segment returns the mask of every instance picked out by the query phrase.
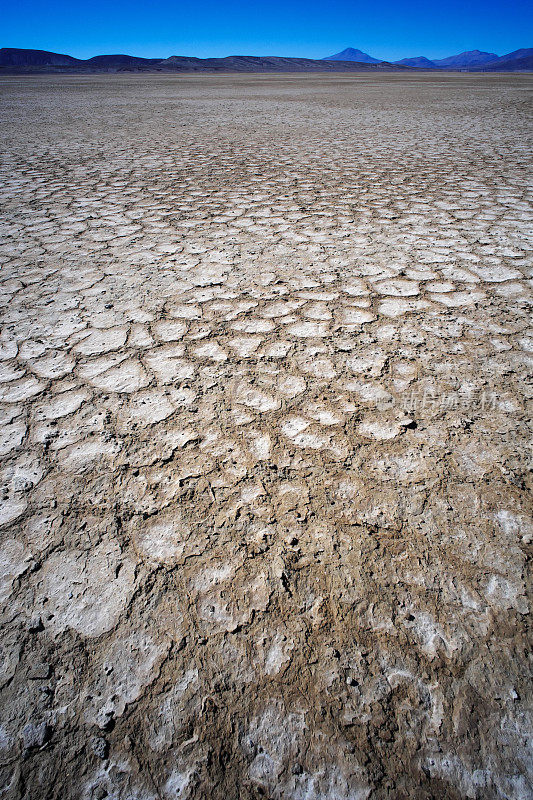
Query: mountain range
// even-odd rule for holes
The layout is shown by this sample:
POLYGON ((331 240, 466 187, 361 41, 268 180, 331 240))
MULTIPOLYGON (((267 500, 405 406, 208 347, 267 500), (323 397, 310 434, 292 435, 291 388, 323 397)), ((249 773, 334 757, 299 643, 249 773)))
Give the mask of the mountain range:
POLYGON ((431 60, 423 56, 402 59, 393 63, 377 59, 355 48, 348 48, 337 54, 319 60, 313 59, 271 56, 252 56, 238 55, 221 58, 202 59, 189 56, 171 56, 167 58, 143 58, 127 55, 100 55, 84 60, 48 51, 16 48, 0 48, 0 74, 65 73, 134 72, 343 72, 426 70, 507 71, 533 71, 533 48, 521 49, 502 56, 477 50, 469 51, 443 59, 431 60))
MULTIPOLYGON (((427 69, 481 71, 533 71, 533 48, 525 48, 500 56, 494 53, 477 50, 467 51, 441 59, 429 59, 425 56, 421 56, 406 58, 393 62, 395 65, 419 69, 427 69)), ((349 61, 353 60, 366 63, 380 63, 379 60, 359 50, 348 48, 339 53, 326 57, 324 61, 349 61)))
POLYGON ((47 51, 10 48, 0 48, 0 74, 68 73, 139 72, 321 72, 401 71, 407 68, 386 62, 362 63, 356 61, 330 62, 310 59, 270 56, 263 57, 239 55, 217 58, 202 59, 188 56, 173 56, 163 59, 149 59, 126 55, 101 55, 85 60, 76 59, 70 56, 47 51))

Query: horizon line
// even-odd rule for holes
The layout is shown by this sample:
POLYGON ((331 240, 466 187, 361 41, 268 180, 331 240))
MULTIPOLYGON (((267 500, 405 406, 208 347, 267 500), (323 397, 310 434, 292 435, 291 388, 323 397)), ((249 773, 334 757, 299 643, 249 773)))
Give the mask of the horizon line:
MULTIPOLYGON (((312 60, 316 61, 321 60, 327 60, 330 56, 317 57, 307 56, 277 55, 266 53, 229 53, 224 56, 199 56, 192 54, 173 52, 167 56, 139 56, 132 53, 121 52, 101 51, 95 52, 94 55, 86 57, 72 56, 68 51, 50 50, 40 47, 15 47, 7 45, 3 45, 0 50, 22 50, 48 52, 60 55, 65 55, 81 61, 86 61, 98 56, 125 56, 151 60, 159 59, 163 60, 174 56, 179 57, 196 58, 203 60, 214 58, 250 57, 265 58, 269 57, 282 58, 298 58, 312 60)), ((432 60, 432 58, 423 53, 413 56, 403 56, 392 61, 386 58, 382 58, 361 50, 361 52, 371 57, 381 59, 383 62, 394 63, 405 58, 418 58, 423 57, 432 60)), ((472 48, 472 50, 463 50, 456 53, 452 53, 444 58, 452 57, 477 50, 483 53, 491 52, 499 57, 508 53, 499 54, 495 51, 485 51, 478 48, 472 48)), ((350 46, 338 52, 348 49, 361 49, 350 46)), ((443 60, 443 57, 436 57, 435 60, 443 60)), ((525 49, 530 49, 525 47, 523 48, 516 48, 516 50, 525 49)), ((336 52, 331 55, 337 55, 336 52)))

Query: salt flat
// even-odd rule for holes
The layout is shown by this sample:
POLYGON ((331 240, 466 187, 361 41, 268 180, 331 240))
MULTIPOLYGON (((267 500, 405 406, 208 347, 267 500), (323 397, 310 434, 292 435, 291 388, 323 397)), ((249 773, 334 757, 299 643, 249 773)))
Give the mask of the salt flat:
POLYGON ((0 355, 1 598, 0 797, 150 800, 156 799, 446 800, 531 797, 528 563, 532 534, 528 476, 531 268, 531 75, 324 75, 12 77, 0 81, 1 318, 0 355))

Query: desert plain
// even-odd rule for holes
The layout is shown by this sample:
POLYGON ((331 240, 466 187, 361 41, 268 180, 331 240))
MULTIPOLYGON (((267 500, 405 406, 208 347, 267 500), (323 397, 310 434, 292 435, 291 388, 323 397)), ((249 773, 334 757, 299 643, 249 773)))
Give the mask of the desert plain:
POLYGON ((5 77, 0 82, 1 213, 0 456, 0 798, 7 800, 254 800, 526 800, 532 796, 529 560, 532 537, 530 490, 531 302, 531 75, 411 74, 366 75, 132 75, 5 77))

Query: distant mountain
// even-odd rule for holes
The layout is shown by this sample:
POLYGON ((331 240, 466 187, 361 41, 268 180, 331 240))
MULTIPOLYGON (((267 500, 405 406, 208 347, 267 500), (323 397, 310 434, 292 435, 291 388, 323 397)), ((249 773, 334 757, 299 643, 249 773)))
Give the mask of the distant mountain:
POLYGON ((498 58, 497 54, 485 52, 477 50, 467 51, 442 59, 434 59, 434 64, 439 67, 457 67, 459 68, 476 66, 488 63, 498 58))
MULTIPOLYGON (((494 53, 477 50, 467 51, 441 59, 429 59, 425 56, 409 57, 393 62, 396 66, 412 69, 461 70, 476 71, 533 71, 533 48, 525 48, 500 57, 494 53)), ((371 64, 388 63, 380 61, 357 49, 349 47, 339 53, 322 59, 322 61, 337 62, 355 62, 371 64)))
POLYGON ((102 55, 93 57, 81 63, 89 66, 93 65, 98 67, 109 68, 116 68, 147 67, 161 62, 161 59, 149 59, 119 54, 121 55, 102 55))
POLYGON ((533 56, 533 48, 522 48, 499 57, 499 61, 505 60, 522 58, 529 57, 533 56))
POLYGON ((411 58, 405 58, 393 63, 410 68, 444 70, 451 71, 455 70, 480 71, 533 71, 533 48, 524 48, 499 57, 494 53, 485 52, 477 50, 468 51, 442 59, 429 60, 423 56, 411 58))
POLYGON ((0 66, 9 67, 70 67, 86 69, 97 68, 103 70, 113 70, 123 68, 145 68, 159 63, 162 59, 148 59, 125 55, 101 55, 85 60, 81 60, 70 56, 47 51, 10 48, 0 48, 0 66))
POLYGON ((0 48, 0 66, 75 66, 83 63, 82 61, 70 56, 41 50, 10 48, 0 48))
POLYGON ((427 69, 435 69, 435 63, 423 56, 418 56, 420 57, 407 58, 394 62, 395 64, 409 67, 427 69))
POLYGON ((323 59, 325 61, 356 61, 360 63, 365 63, 372 64, 383 63, 381 59, 376 59, 361 50, 349 47, 338 53, 323 59))
POLYGON ((486 64, 477 66, 473 68, 476 71, 533 71, 533 48, 523 48, 504 55, 486 64))
POLYGON ((179 56, 173 56, 159 63, 158 68, 170 68, 174 70, 185 71, 246 72, 355 72, 378 71, 398 71, 406 68, 386 62, 366 63, 351 61, 316 60, 299 58, 268 56, 259 57, 238 55, 221 58, 201 59, 179 56))
POLYGON ((394 63, 378 60, 359 50, 349 48, 336 55, 320 60, 288 57, 235 55, 224 58, 201 59, 188 56, 175 56, 149 59, 126 55, 101 55, 85 60, 47 51, 12 48, 0 48, 0 74, 94 73, 117 72, 273 72, 347 72, 392 71, 427 69, 450 71, 460 69, 477 72, 482 71, 533 71, 533 48, 521 49, 500 57, 493 54, 473 51, 433 62, 423 56, 403 59, 394 63))
POLYGON ((85 60, 76 59, 69 56, 43 51, 3 48, 0 52, 0 74, 67 73, 143 72, 151 71, 166 72, 353 72, 378 71, 398 71, 407 68, 386 62, 380 62, 374 59, 370 63, 355 61, 334 61, 272 56, 247 56, 239 55, 222 58, 201 59, 187 56, 174 56, 164 59, 159 58, 148 59, 125 55, 101 55, 85 60))

